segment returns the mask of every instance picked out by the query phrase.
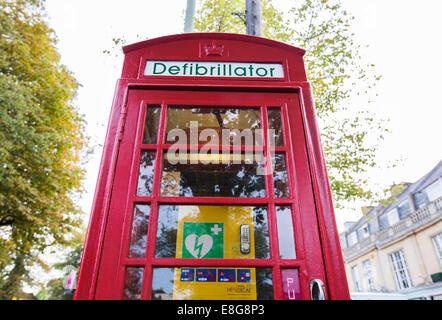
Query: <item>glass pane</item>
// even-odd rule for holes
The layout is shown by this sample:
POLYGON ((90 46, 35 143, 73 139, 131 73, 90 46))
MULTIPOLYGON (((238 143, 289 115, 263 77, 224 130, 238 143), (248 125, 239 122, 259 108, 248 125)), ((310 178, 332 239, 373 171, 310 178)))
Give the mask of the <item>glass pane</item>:
POLYGON ((257 285, 257 299, 260 300, 273 300, 274 298, 273 292, 272 269, 270 268, 258 268, 256 269, 257 285))
POLYGON ((292 215, 290 206, 276 206, 277 226, 278 231, 279 249, 281 259, 296 259, 296 254, 294 234, 293 223, 292 215))
POLYGON ((123 293, 123 300, 139 300, 141 297, 141 290, 142 286, 143 274, 144 269, 141 267, 127 267, 126 270, 125 281, 125 285, 123 293))
POLYGON ((174 268, 154 268, 153 271, 151 298, 153 300, 172 300, 172 296, 174 284, 174 268))
POLYGON ((287 171, 285 153, 278 153, 273 156, 274 169, 273 173, 274 191, 276 198, 289 198, 290 196, 288 177, 287 171))
POLYGON ((177 106, 168 108, 168 115, 166 133, 166 143, 194 144, 231 145, 246 145, 253 146, 257 141, 261 141, 260 137, 262 136, 261 127, 260 109, 244 108, 239 109, 220 107, 185 107, 177 106))
POLYGON ((135 205, 132 226, 130 247, 129 250, 129 258, 144 258, 145 254, 147 240, 148 222, 149 224, 150 205, 135 205))
POLYGON ((153 180, 154 176, 155 158, 155 152, 145 151, 141 153, 141 158, 140 162, 138 182, 137 191, 137 196, 151 196, 152 192, 153 180))
POLYGON ((206 267, 186 267, 184 268, 154 268, 153 272, 152 287, 152 300, 183 300, 185 299, 194 300, 273 300, 273 286, 271 268, 262 268, 206 267))
POLYGON ((267 216, 267 208, 259 206, 255 207, 235 206, 206 206, 184 205, 160 205, 159 209, 156 241, 155 258, 225 258, 266 259, 270 258, 270 249, 267 216), (243 234, 241 246, 241 229, 244 225, 248 226, 248 240, 243 234), (243 250, 248 243, 248 250, 243 250))
POLYGON ((177 150, 178 153, 173 153, 170 148, 164 155, 161 194, 162 196, 199 197, 239 197, 258 198, 266 196, 265 187, 265 177, 262 173, 263 169, 262 161, 256 161, 256 157, 252 154, 231 154, 225 155, 213 153, 209 154, 180 152, 181 150, 177 150))
POLYGON ((282 272, 283 290, 283 299, 286 300, 301 300, 301 293, 299 279, 299 274, 297 269, 282 269, 281 272, 282 272))
POLYGON ((145 125, 143 137, 143 144, 156 144, 157 142, 157 138, 159 123, 161 109, 160 106, 156 105, 148 105, 147 108, 145 121, 145 125))
POLYGON ((281 113, 280 109, 276 109, 268 108, 268 124, 269 132, 270 146, 284 146, 284 142, 283 135, 281 113))

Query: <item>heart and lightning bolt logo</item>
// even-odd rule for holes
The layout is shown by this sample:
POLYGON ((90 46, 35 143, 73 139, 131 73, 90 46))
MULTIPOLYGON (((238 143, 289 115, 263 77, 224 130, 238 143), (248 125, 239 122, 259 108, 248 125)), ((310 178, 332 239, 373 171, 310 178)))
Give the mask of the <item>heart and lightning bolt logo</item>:
POLYGON ((182 258, 224 258, 224 239, 223 232, 224 230, 223 223, 204 223, 184 222, 183 227, 183 235, 182 258))

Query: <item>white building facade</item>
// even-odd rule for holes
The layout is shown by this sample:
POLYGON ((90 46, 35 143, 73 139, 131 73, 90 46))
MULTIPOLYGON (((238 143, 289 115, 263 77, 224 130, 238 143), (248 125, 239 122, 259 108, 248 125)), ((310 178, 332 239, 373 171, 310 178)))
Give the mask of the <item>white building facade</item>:
POLYGON ((346 231, 340 234, 341 243, 350 291, 354 293, 371 293, 375 296, 380 293, 399 294, 408 299, 442 299, 442 160, 435 168, 417 182, 410 184, 402 184, 406 188, 388 205, 380 205, 370 208, 359 221, 347 225, 346 231))

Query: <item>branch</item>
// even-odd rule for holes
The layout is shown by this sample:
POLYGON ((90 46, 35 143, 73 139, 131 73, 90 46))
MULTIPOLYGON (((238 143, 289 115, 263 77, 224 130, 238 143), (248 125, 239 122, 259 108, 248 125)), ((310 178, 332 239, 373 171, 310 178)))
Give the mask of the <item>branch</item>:
POLYGON ((8 216, 1 217, 0 220, 0 227, 3 226, 12 225, 14 222, 14 218, 13 216, 7 215, 8 216))

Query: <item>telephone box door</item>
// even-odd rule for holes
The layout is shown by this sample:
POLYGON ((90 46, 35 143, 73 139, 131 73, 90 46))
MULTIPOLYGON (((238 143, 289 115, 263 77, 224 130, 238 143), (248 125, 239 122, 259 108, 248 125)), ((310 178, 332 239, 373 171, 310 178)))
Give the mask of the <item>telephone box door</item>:
POLYGON ((128 90, 124 128, 121 138, 94 297, 98 299, 199 299, 223 300, 290 299, 311 299, 311 282, 318 279, 326 298, 326 281, 302 120, 298 93, 144 90, 128 90))

